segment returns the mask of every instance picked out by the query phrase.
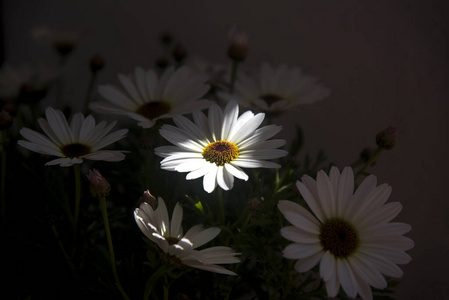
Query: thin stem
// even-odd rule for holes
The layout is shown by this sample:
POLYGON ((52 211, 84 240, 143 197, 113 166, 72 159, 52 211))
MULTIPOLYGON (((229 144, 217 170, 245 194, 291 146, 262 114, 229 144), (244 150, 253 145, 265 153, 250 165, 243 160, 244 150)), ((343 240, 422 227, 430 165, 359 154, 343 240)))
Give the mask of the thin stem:
MULTIPOLYGON (((64 82, 63 75, 61 74, 57 83, 56 89, 57 105, 62 105, 63 101, 63 96, 64 82)), ((61 69, 63 69, 66 63, 66 59, 67 59, 66 55, 62 55, 62 53, 59 57, 59 64, 61 69)))
POLYGON ((143 300, 148 300, 153 289, 153 287, 157 281, 162 275, 166 274, 167 270, 167 266, 163 264, 156 270, 148 280, 145 286, 144 296, 143 300))
POLYGON ((225 207, 223 194, 223 190, 219 187, 217 187, 218 200, 220 208, 220 222, 224 227, 225 223, 225 207))
POLYGON ((110 261, 112 270, 116 285, 122 295, 123 299, 129 300, 129 298, 122 287, 118 276, 114 251, 113 247, 111 234, 108 217, 107 209, 106 204, 106 200, 104 196, 100 197, 99 198, 101 211, 102 211, 103 220, 106 234, 108 247, 109 251, 110 261))
POLYGON ((74 219, 74 231, 76 232, 78 222, 80 205, 81 191, 81 182, 80 165, 75 163, 74 167, 75 187, 75 200, 74 219))
POLYGON ((89 83, 85 98, 83 109, 83 113, 86 114, 88 113, 88 105, 90 101, 91 96, 95 82, 97 73, 98 72, 94 71, 92 73, 91 79, 89 83))
POLYGON ((368 160, 364 165, 357 173, 355 176, 355 180, 357 180, 360 176, 364 174, 369 167, 375 162, 377 158, 383 150, 385 148, 379 147, 378 147, 368 160))
POLYGON ((0 142, 1 152, 1 208, 2 218, 5 223, 6 221, 6 161, 7 150, 6 148, 7 138, 7 134, 6 130, 1 130, 0 142))
POLYGON ((239 61, 237 60, 233 60, 231 75, 230 82, 230 93, 232 94, 234 91, 234 87, 237 76, 237 72, 238 66, 239 61))
POLYGON ((55 238, 57 239, 57 241, 59 246, 72 272, 73 277, 77 280, 77 276, 75 268, 71 258, 66 251, 62 242, 59 237, 59 233, 56 228, 54 224, 51 225, 55 238))
POLYGON ((164 300, 168 300, 169 298, 169 292, 168 279, 166 273, 164 276, 164 284, 163 288, 164 292, 164 300))

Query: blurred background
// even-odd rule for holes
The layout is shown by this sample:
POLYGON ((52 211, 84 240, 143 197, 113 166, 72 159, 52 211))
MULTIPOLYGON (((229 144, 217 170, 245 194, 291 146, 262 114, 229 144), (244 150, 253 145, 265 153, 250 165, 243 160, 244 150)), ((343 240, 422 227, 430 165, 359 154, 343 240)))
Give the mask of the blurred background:
MULTIPOLYGON (((64 96, 72 102, 74 107, 81 107, 90 78, 89 61, 93 55, 99 54, 105 59, 105 67, 98 75, 97 84, 118 83, 117 73, 132 73, 136 66, 151 68, 163 53, 159 41, 161 33, 169 32, 186 50, 189 58, 199 56, 209 62, 225 65, 231 63, 226 55, 229 29, 235 25, 249 34, 249 54, 244 63, 246 67, 257 67, 263 62, 300 66, 307 73, 317 77, 333 91, 328 98, 303 108, 299 113, 290 113, 274 121, 285 128, 280 135, 289 141, 293 138, 295 125, 300 125, 304 132, 305 144, 298 158, 300 162, 308 152, 312 155, 323 149, 329 160, 341 168, 355 161, 364 147, 375 147, 375 134, 389 126, 399 126, 397 146, 393 149, 384 152, 372 170, 378 178, 378 183, 387 183, 394 188, 390 201, 400 201, 404 207, 396 221, 408 223, 414 228, 407 235, 415 241, 415 248, 408 252, 414 260, 409 264, 401 267, 405 273, 394 295, 395 299, 449 299, 449 211, 448 182, 449 92, 448 35, 447 20, 449 9, 446 1, 393 0, 361 1, 354 0, 238 1, 190 1, 98 0, 94 1, 26 0, 1 0, 1 62, 15 64, 40 62, 58 64, 58 56, 48 46, 37 43, 31 36, 32 29, 43 26, 52 28, 82 31, 86 35, 67 60, 64 96)), ((53 104, 50 94, 42 103, 43 107, 53 104)))

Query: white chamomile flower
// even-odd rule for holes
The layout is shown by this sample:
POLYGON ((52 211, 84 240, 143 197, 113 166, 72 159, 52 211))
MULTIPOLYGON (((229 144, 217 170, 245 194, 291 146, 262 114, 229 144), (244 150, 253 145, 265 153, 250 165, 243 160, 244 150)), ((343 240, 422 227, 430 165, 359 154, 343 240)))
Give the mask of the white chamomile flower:
POLYGON ((209 108, 208 117, 203 113, 198 111, 193 113, 193 122, 182 116, 175 116, 173 119, 177 127, 169 125, 163 125, 159 133, 175 146, 163 146, 155 149, 155 153, 164 158, 161 162, 161 168, 169 171, 188 172, 186 179, 196 179, 204 176, 203 181, 204 190, 211 193, 218 184, 224 190, 232 189, 234 182, 234 177, 247 181, 249 176, 240 168, 279 168, 278 164, 265 160, 278 158, 287 155, 286 150, 276 149, 284 145, 285 141, 280 139, 268 140, 281 130, 281 126, 269 125, 258 129, 264 118, 263 112, 255 115, 248 110, 239 117, 239 108, 237 102, 231 100, 223 111, 216 103, 209 108))
POLYGON ((205 109, 211 104, 211 100, 199 99, 206 94, 211 87, 206 83, 207 77, 192 70, 185 66, 176 70, 172 67, 167 68, 159 78, 154 70, 150 69, 146 71, 141 68, 136 68, 134 74, 126 76, 119 73, 118 77, 124 88, 123 90, 111 85, 103 85, 98 88, 100 95, 108 101, 106 102, 95 102, 90 104, 90 109, 97 112, 121 115, 125 115, 137 121, 139 126, 146 128, 153 127, 158 119, 169 118, 176 114, 184 114, 199 110, 205 109))
POLYGON ((19 140, 18 144, 27 149, 41 154, 59 157, 46 163, 46 165, 60 165, 64 167, 83 163, 84 160, 120 161, 125 158, 124 151, 118 150, 99 150, 125 137, 128 130, 123 129, 110 133, 116 122, 109 124, 105 122, 96 123, 94 118, 90 115, 85 118, 80 112, 74 115, 69 125, 63 113, 50 107, 45 110, 46 119, 42 118, 38 120, 40 126, 47 136, 37 132, 28 128, 21 128, 20 133, 27 140, 19 140))
POLYGON ((165 259, 175 266, 181 268, 190 267, 222 274, 231 275, 236 275, 235 273, 217 264, 226 264, 239 263, 240 259, 234 256, 239 254, 230 248, 223 246, 217 246, 199 250, 196 249, 211 241, 220 233, 220 229, 215 227, 204 229, 202 225, 196 225, 191 228, 184 234, 181 226, 183 215, 183 210, 181 205, 177 203, 173 211, 172 217, 170 222, 167 209, 163 199, 159 196, 157 209, 153 209, 147 202, 143 202, 140 207, 135 209, 134 215, 137 225, 147 238, 158 245, 165 255, 165 259))
POLYGON ((410 262, 411 258, 405 251, 414 247, 414 241, 402 235, 411 230, 411 225, 395 222, 389 222, 402 210, 402 205, 398 201, 385 204, 391 193, 391 187, 386 184, 377 186, 377 178, 373 175, 367 176, 354 193, 354 176, 351 167, 346 167, 341 174, 336 167, 332 167, 329 176, 323 171, 318 172, 316 181, 307 175, 302 177, 302 182, 298 181, 297 186, 300 192, 313 214, 298 204, 285 200, 279 202, 278 207, 285 217, 294 226, 288 226, 281 229, 282 236, 294 243, 287 246, 284 250, 283 254, 285 258, 297 260, 294 268, 300 273, 308 271, 318 263, 321 277, 325 283, 328 296, 335 297, 339 290, 340 284, 348 297, 355 298, 358 294, 364 299, 372 299, 372 292, 370 286, 379 289, 387 288, 387 282, 384 276, 399 278, 404 274, 397 264, 406 264, 410 262))
POLYGON ((237 77, 235 84, 233 95, 223 92, 217 93, 222 99, 227 100, 236 97, 241 105, 266 112, 280 112, 295 109, 301 105, 315 102, 329 96, 330 90, 319 83, 317 78, 304 74, 300 68, 296 67, 289 67, 283 64, 277 67, 273 67, 265 62, 261 67, 260 72, 256 74, 249 72, 240 72, 237 77))

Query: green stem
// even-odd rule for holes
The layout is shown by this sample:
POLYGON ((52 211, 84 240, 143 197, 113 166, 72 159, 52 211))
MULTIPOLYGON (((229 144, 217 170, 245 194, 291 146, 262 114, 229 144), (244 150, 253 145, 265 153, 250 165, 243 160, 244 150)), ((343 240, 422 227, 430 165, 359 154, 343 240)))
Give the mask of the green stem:
POLYGON ((237 60, 233 60, 231 75, 230 82, 230 93, 232 94, 234 91, 234 87, 237 76, 237 72, 238 66, 239 61, 237 60))
POLYGON ((148 280, 145 286, 144 296, 143 300, 148 300, 152 291, 153 287, 156 283, 159 278, 163 275, 167 273, 167 266, 163 264, 156 270, 148 280))
POLYGON ((75 163, 74 167, 75 187, 75 200, 74 219, 74 231, 76 232, 78 222, 80 205, 81 191, 81 178, 80 165, 75 163))
POLYGON ((118 276, 114 251, 112 241, 111 233, 109 223, 105 196, 99 197, 101 211, 102 211, 103 220, 106 234, 108 247, 109 251, 110 261, 112 270, 116 285, 122 295, 123 299, 129 300, 129 298, 122 287, 118 276))
POLYGON ((6 147, 7 139, 7 134, 6 130, 1 130, 0 142, 1 148, 1 208, 2 218, 5 223, 6 221, 6 170, 6 159, 7 151, 6 147))
POLYGON ((75 268, 72 260, 65 249, 63 244, 61 240, 60 241, 59 233, 56 228, 54 224, 52 224, 52 230, 57 240, 59 246, 71 270, 72 274, 75 279, 77 279, 77 276, 75 268))
POLYGON ((223 190, 219 187, 216 188, 219 190, 217 190, 219 206, 220 210, 220 221, 221 225, 225 226, 225 206, 223 194, 223 190))
POLYGON ((164 300, 168 300, 169 298, 169 292, 168 279, 166 273, 164 276, 164 284, 163 288, 164 292, 164 300))
POLYGON ((355 176, 355 180, 357 180, 361 175, 365 174, 366 170, 375 162, 377 158, 383 150, 385 148, 379 147, 378 147, 368 160, 360 170, 359 170, 355 176))
POLYGON ((94 71, 92 73, 91 79, 89 83, 85 98, 83 109, 83 113, 86 114, 88 113, 88 105, 90 101, 91 96, 95 82, 97 73, 98 72, 94 71))

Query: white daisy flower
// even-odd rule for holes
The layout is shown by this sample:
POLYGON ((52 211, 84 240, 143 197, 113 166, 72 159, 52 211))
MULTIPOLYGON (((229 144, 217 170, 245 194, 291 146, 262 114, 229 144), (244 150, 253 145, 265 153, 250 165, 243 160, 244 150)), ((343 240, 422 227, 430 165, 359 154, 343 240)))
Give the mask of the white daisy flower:
POLYGON ((398 201, 385 204, 391 193, 391 187, 386 184, 377 186, 377 178, 373 175, 368 176, 360 185, 354 193, 354 178, 352 168, 346 167, 341 174, 336 167, 332 167, 329 176, 323 171, 318 172, 316 181, 307 175, 302 177, 302 182, 298 181, 297 186, 300 192, 313 214, 298 204, 285 200, 279 202, 278 207, 285 217, 294 226, 288 226, 281 229, 282 236, 294 243, 287 246, 284 250, 283 254, 285 258, 298 260, 295 265, 295 269, 299 272, 306 272, 319 263, 320 274, 325 283, 328 296, 333 298, 337 295, 340 285, 349 297, 354 298, 359 294, 363 299, 372 299, 372 292, 370 286, 379 289, 387 288, 387 282, 384 276, 399 278, 404 274, 397 264, 407 264, 412 259, 405 251, 414 247, 414 241, 402 235, 411 230, 411 225, 402 223, 390 222, 402 210, 402 205, 398 201))
POLYGON ((60 73, 56 68, 42 63, 34 65, 25 63, 16 66, 10 64, 6 64, 0 68, 0 99, 16 99, 22 94, 23 97, 25 93, 40 93, 44 96, 48 87, 56 80, 60 73))
POLYGON ((201 110, 207 108, 211 102, 203 99, 199 100, 202 96, 206 94, 210 87, 206 82, 208 77, 199 74, 186 67, 182 67, 176 70, 174 67, 169 67, 164 72, 159 79, 155 71, 151 69, 146 71, 141 68, 136 68, 134 76, 130 75, 126 76, 121 74, 117 76, 124 87, 124 91, 111 85, 103 85, 99 87, 98 92, 109 102, 94 102, 89 107, 93 110, 98 112, 125 115, 137 121, 139 126, 146 128, 153 127, 157 120, 165 118, 170 118, 176 114, 185 114, 197 110, 201 110))
POLYGON ((38 27, 33 29, 31 33, 33 38, 37 41, 43 43, 51 45, 58 53, 62 55, 66 55, 70 53, 85 37, 86 33, 80 30, 52 28, 43 26, 44 27, 38 27))
POLYGON ((290 110, 304 104, 313 103, 326 97, 330 94, 330 90, 319 83, 317 78, 303 74, 300 68, 296 67, 290 68, 283 64, 275 68, 268 64, 262 64, 259 74, 254 74, 247 72, 240 72, 235 83, 233 95, 223 92, 218 93, 219 97, 226 100, 236 97, 241 105, 242 105, 266 112, 280 112, 290 110))
POLYGON ((222 274, 233 275, 237 274, 217 264, 225 264, 238 263, 241 261, 235 256, 239 254, 235 252, 231 248, 223 246, 217 246, 208 248, 201 250, 195 250, 212 240, 220 233, 220 229, 215 227, 204 229, 202 225, 195 225, 184 234, 181 226, 183 215, 183 210, 181 205, 177 203, 173 211, 171 222, 170 222, 166 206, 163 199, 159 196, 157 208, 154 210, 147 202, 143 202, 140 207, 135 209, 134 216, 138 226, 145 236, 158 245, 159 248, 166 254, 165 258, 170 262, 176 266, 182 268, 186 266, 222 274))
POLYGON ((38 121, 40 126, 47 136, 27 128, 21 128, 20 133, 27 140, 19 140, 18 144, 27 149, 41 154, 60 157, 46 163, 46 165, 54 165, 58 164, 64 167, 82 163, 86 159, 91 160, 114 161, 120 161, 125 158, 124 151, 118 150, 99 150, 125 137, 128 130, 124 129, 109 133, 116 123, 116 121, 108 125, 105 121, 96 125, 95 119, 90 115, 85 118, 81 113, 75 114, 69 125, 63 113, 59 110, 55 110, 50 107, 45 110, 46 120, 41 117, 38 121))
POLYGON ((264 118, 263 112, 255 115, 250 111, 245 112, 239 117, 239 108, 237 102, 230 101, 223 112, 219 106, 215 104, 211 106, 207 117, 203 113, 198 111, 193 113, 194 122, 182 116, 175 116, 173 119, 177 127, 169 125, 163 125, 159 133, 175 146, 163 146, 155 149, 155 153, 164 158, 161 162, 161 168, 169 171, 188 172, 186 179, 190 180, 204 176, 203 181, 204 190, 211 193, 217 185, 226 190, 232 189, 234 182, 234 177, 247 181, 249 176, 240 168, 277 168, 281 165, 264 160, 278 158, 286 155, 287 151, 275 148, 283 146, 286 142, 280 139, 267 140, 282 130, 280 126, 270 125, 257 129, 261 124, 264 118))

